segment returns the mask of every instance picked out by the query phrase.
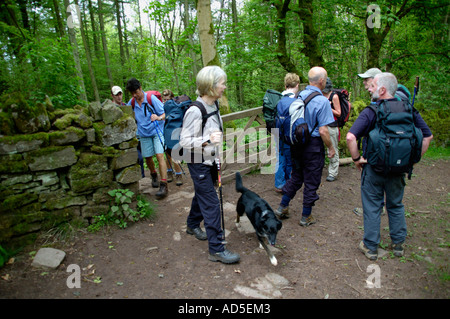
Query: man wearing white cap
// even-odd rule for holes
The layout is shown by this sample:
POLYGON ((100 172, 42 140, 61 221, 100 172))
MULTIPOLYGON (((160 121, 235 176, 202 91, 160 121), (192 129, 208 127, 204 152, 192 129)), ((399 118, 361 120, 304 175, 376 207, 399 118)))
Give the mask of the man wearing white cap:
POLYGON ((358 76, 364 79, 363 82, 365 89, 368 91, 369 88, 371 83, 372 83, 373 79, 377 74, 382 73, 382 71, 380 69, 376 68, 370 68, 370 69, 365 72, 366 73, 358 74, 358 76))
POLYGON ((123 94, 122 89, 118 86, 114 86, 111 88, 111 92, 112 100, 115 104, 120 106, 122 105, 126 105, 122 100, 123 98, 123 94))

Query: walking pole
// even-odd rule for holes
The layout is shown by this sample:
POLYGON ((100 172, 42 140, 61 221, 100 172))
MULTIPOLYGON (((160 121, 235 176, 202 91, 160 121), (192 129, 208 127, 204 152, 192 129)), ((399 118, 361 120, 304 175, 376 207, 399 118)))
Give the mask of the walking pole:
POLYGON ((412 108, 414 106, 415 98, 416 95, 419 91, 419 76, 416 76, 416 79, 414 87, 414 92, 412 104, 412 108))
POLYGON ((223 234, 223 239, 222 244, 227 244, 225 236, 225 230, 224 217, 223 202, 222 189, 221 174, 222 176, 221 168, 219 146, 216 146, 216 156, 215 160, 217 165, 218 175, 219 196, 220 200, 220 207, 222 224, 223 234))

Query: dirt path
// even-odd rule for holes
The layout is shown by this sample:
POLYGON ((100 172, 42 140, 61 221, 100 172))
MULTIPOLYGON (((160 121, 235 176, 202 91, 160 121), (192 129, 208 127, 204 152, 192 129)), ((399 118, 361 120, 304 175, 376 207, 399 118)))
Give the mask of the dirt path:
MULTIPOLYGON (((18 255, 13 263, 0 269, 0 298, 149 298, 200 299, 273 298, 278 299, 337 298, 449 298, 449 234, 450 230, 449 205, 449 162, 442 160, 433 161, 425 159, 415 168, 415 175, 406 187, 404 201, 406 208, 408 233, 405 258, 393 258, 386 245, 390 244, 387 215, 382 216, 382 247, 386 249, 385 256, 372 263, 356 248, 363 235, 362 218, 351 211, 360 205, 360 174, 351 166, 340 167, 339 179, 332 183, 326 182, 325 168, 319 193, 320 199, 312 211, 318 223, 307 228, 298 226, 302 194, 298 193, 291 206, 292 217, 284 222, 277 241, 278 266, 272 266, 263 250, 259 249, 255 234, 240 231, 235 224, 235 207, 238 197, 233 183, 224 184, 225 222, 229 249, 242 255, 240 263, 231 265, 210 262, 207 258, 207 243, 199 241, 185 233, 185 223, 191 200, 193 188, 189 177, 181 187, 170 184, 170 197, 158 202, 158 217, 153 221, 140 222, 123 230, 95 233, 79 232, 77 238, 63 246, 55 247, 63 249, 67 254, 63 264, 55 270, 45 271, 33 268, 28 252, 40 248, 39 244, 18 255), (68 289, 66 282, 70 273, 65 271, 70 263, 81 267, 81 288, 68 289), (367 281, 380 287, 368 288, 367 281)), ((258 193, 276 208, 281 198, 273 190, 273 175, 250 174, 243 177, 244 185, 258 193)), ((149 178, 144 178, 141 187, 150 198, 154 198, 149 178)))

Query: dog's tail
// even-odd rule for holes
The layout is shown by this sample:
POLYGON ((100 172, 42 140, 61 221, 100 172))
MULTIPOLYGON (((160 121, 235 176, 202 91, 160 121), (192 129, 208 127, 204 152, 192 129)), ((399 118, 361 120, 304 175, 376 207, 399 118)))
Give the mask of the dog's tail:
POLYGON ((237 171, 235 175, 236 181, 236 191, 241 193, 247 190, 243 185, 242 178, 239 171, 237 171))

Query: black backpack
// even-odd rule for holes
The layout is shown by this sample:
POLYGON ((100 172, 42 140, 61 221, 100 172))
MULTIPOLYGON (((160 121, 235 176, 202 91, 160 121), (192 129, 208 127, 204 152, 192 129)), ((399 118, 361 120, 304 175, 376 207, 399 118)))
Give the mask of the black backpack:
POLYGON ((414 164, 419 162, 421 158, 423 134, 421 130, 414 126, 414 121, 413 108, 409 102, 401 101, 390 101, 386 100, 379 105, 373 103, 369 106, 376 114, 376 123, 374 129, 370 131, 368 138, 366 156, 368 162, 377 173, 388 174, 408 173, 408 179, 411 179, 412 172, 414 164))
POLYGON ((351 103, 349 101, 349 95, 347 90, 343 89, 333 89, 332 93, 330 96, 330 101, 336 93, 338 95, 341 108, 341 114, 337 119, 337 123, 338 127, 343 127, 349 119, 352 107, 351 103))

